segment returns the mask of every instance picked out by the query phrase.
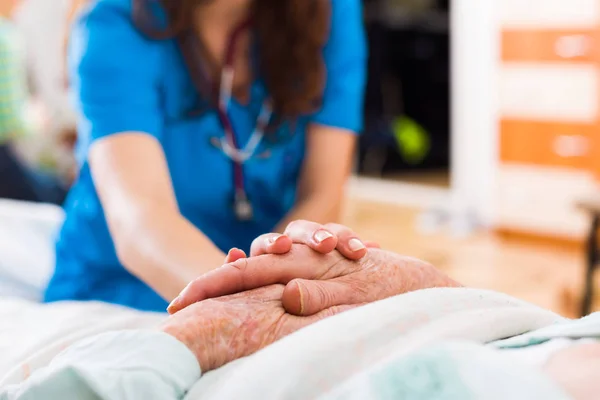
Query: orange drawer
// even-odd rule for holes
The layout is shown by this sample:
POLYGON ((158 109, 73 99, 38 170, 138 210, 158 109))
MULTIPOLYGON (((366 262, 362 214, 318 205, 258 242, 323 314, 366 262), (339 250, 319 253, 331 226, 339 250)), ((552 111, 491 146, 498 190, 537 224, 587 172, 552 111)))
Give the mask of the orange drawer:
POLYGON ((600 134, 596 133, 593 137, 592 135, 591 145, 590 158, 591 168, 597 181, 600 182, 600 134))
POLYGON ((600 136, 600 125, 592 124, 561 123, 529 121, 502 120, 500 124, 500 161, 505 162, 545 166, 566 167, 578 169, 589 170, 593 168, 594 158, 594 147, 593 138, 600 136))
POLYGON ((600 60, 598 46, 600 35, 600 30, 563 31, 549 30, 504 30, 502 34, 501 54, 504 61, 539 62, 559 62, 563 61, 574 62, 595 62, 600 60))

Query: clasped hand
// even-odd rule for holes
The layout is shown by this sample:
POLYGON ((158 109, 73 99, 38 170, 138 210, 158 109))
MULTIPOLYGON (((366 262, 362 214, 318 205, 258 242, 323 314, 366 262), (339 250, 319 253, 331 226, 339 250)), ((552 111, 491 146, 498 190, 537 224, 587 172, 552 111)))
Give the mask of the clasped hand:
MULTIPOLYGON (((251 246, 250 259, 246 258, 246 254, 239 249, 232 249, 227 256, 224 266, 202 276, 191 282, 171 304, 168 309, 169 313, 174 313, 196 302, 253 289, 273 284, 287 284, 283 298, 284 309, 288 312, 295 315, 310 315, 325 309, 330 304, 305 305, 302 299, 306 299, 312 293, 313 283, 305 280, 324 280, 341 276, 359 267, 354 261, 359 261, 365 257, 369 248, 377 248, 378 244, 371 242, 363 242, 350 228, 337 224, 322 225, 309 221, 294 221, 287 228, 283 235, 272 233, 263 235, 254 240, 251 246), (300 249, 295 245, 305 245, 300 249), (278 255, 278 257, 268 257, 268 255, 278 255)), ((333 282, 333 295, 341 295, 334 286, 340 282, 333 282)), ((330 305, 341 305, 346 303, 346 298, 340 298, 339 303, 330 305)))
POLYGON ((258 238, 253 245, 252 257, 246 259, 245 254, 229 255, 229 263, 192 281, 168 310, 172 315, 163 328, 184 343, 196 354, 203 371, 214 369, 238 358, 249 355, 287 335, 319 320, 358 306, 410 291, 427 288, 459 285, 432 266, 422 261, 378 249, 373 246, 367 251, 367 246, 361 249, 362 255, 356 260, 345 257, 342 250, 332 251, 338 247, 348 247, 349 240, 357 238, 351 230, 338 224, 334 226, 338 236, 330 236, 331 242, 320 248, 295 242, 305 243, 306 233, 318 225, 301 221, 295 234, 276 241, 280 255, 275 255, 267 247, 275 242, 258 238))
POLYGON ((284 290, 284 285, 273 285, 241 293, 207 300, 191 305, 171 316, 162 327, 163 331, 175 337, 187 346, 196 356, 203 372, 215 369, 239 358, 247 356, 304 327, 325 318, 354 307, 350 306, 331 307, 310 317, 299 317, 286 313, 281 301, 284 290))

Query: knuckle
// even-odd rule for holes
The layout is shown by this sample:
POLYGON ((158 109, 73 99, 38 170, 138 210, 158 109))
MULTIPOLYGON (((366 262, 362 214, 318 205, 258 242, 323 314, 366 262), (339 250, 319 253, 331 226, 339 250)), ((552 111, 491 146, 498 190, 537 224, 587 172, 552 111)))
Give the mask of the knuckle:
POLYGON ((273 237, 279 235, 275 233, 267 233, 261 235, 254 240, 257 244, 261 244, 265 243, 265 241, 273 237))
POLYGON ((315 285, 315 295, 317 301, 319 301, 322 305, 326 306, 334 304, 334 299, 335 297, 331 291, 321 285, 315 285))
POLYGON ((300 219, 290 222, 286 228, 286 232, 290 231, 291 232, 301 232, 312 231, 323 228, 322 225, 315 222, 300 219))
POLYGON ((261 248, 264 242, 263 237, 264 239, 264 234, 253 240, 250 247, 251 247, 251 252, 253 252, 261 248))
POLYGON ((334 233, 339 236, 345 236, 352 237, 356 236, 356 235, 353 230, 348 227, 347 226, 335 223, 330 223, 324 226, 330 230, 334 233))
POLYGON ((323 226, 329 229, 335 230, 341 228, 339 227, 343 227, 344 226, 337 223, 328 223, 323 226))
POLYGON ((252 245, 259 243, 267 237, 267 234, 263 234, 257 237, 252 241, 252 245))
POLYGON ((289 230, 293 230, 298 228, 305 224, 307 222, 304 220, 294 220, 287 225, 287 229, 289 230))
POLYGON ((230 266, 235 269, 236 269, 241 273, 243 274, 246 270, 248 267, 248 258, 242 258, 232 263, 228 264, 230 266))

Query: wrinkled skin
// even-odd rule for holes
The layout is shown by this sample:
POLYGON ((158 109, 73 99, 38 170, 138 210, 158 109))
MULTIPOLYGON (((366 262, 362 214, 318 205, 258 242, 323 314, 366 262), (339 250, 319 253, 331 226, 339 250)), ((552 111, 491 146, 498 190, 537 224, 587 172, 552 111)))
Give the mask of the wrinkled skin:
POLYGON ((202 276, 191 282, 171 306, 169 312, 174 313, 196 302, 208 299, 274 284, 286 285, 282 295, 283 308, 292 315, 312 315, 333 306, 367 303, 415 290, 436 287, 455 287, 460 285, 452 280, 432 266, 422 261, 382 250, 371 248, 364 257, 357 261, 350 260, 335 251, 327 254, 320 254, 303 245, 294 244, 288 253, 281 255, 266 255, 240 259, 202 276))
POLYGON ((239 358, 247 356, 300 329, 322 319, 352 308, 348 306, 332 307, 310 317, 300 317, 286 314, 281 301, 284 290, 284 285, 273 285, 258 289, 215 299, 206 300, 192 305, 170 317, 160 328, 186 345, 196 356, 204 373, 215 369, 239 358))

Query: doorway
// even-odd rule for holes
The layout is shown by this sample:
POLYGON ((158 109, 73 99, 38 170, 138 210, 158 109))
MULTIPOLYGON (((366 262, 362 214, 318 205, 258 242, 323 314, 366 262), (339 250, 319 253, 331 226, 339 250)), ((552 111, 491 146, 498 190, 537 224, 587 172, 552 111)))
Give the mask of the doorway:
POLYGON ((358 176, 393 183, 407 184, 446 190, 450 188, 451 121, 450 36, 450 0, 364 0, 365 16, 370 48, 369 71, 365 107, 365 128, 360 140, 358 159, 358 176))

